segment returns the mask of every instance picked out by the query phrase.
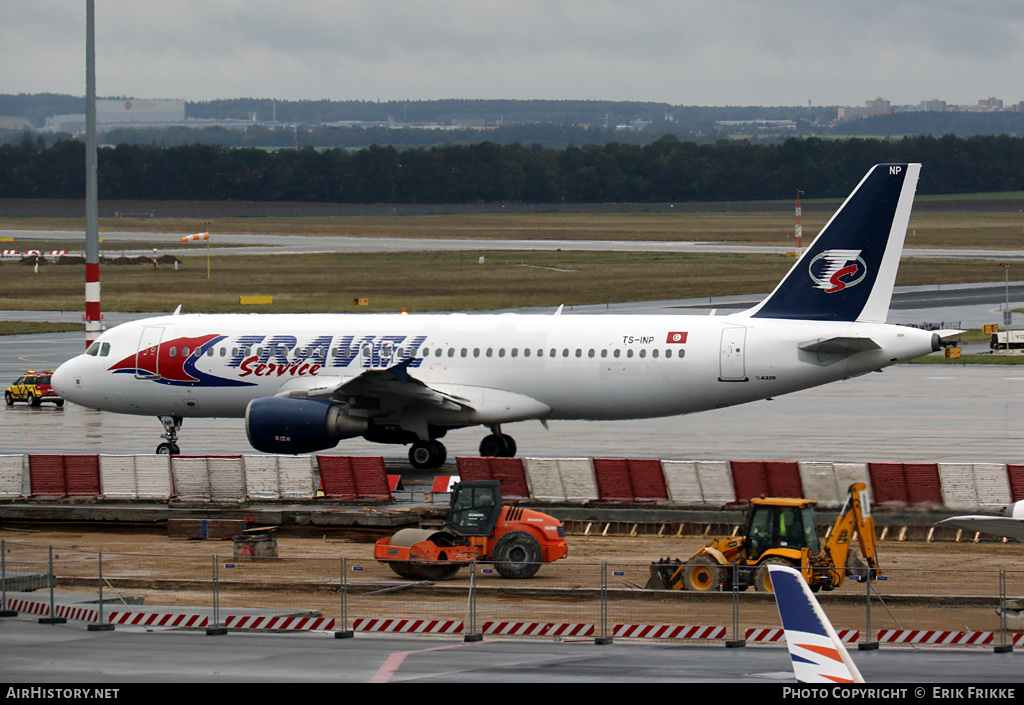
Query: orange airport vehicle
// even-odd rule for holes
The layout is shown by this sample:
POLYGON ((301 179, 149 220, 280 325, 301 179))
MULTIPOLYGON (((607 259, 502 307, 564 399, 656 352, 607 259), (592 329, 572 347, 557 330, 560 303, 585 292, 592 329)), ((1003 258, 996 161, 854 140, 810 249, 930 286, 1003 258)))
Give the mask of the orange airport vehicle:
POLYGON ((379 561, 387 564, 400 576, 413 579, 441 580, 450 578, 471 561, 492 562, 500 575, 505 578, 529 578, 536 574, 542 564, 564 558, 568 552, 564 529, 557 519, 537 511, 503 504, 498 480, 460 482, 452 488, 448 518, 443 529, 402 529, 393 536, 376 542, 374 557, 379 561))

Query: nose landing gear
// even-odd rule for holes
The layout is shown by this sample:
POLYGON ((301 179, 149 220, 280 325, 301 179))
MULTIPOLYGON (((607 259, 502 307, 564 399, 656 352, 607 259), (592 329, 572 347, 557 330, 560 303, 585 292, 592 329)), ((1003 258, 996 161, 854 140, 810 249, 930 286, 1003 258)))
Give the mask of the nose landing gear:
POLYGON ((165 432, 162 436, 167 441, 158 445, 156 449, 156 454, 169 455, 175 455, 180 454, 180 450, 177 444, 177 433, 182 423, 182 418, 174 416, 160 416, 159 418, 163 425, 165 432))

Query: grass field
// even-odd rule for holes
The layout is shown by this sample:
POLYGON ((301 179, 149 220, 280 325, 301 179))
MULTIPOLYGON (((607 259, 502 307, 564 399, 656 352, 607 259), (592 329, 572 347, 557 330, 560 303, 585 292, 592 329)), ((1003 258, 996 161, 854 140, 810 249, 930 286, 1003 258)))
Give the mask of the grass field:
MULTIPOLYGON (((263 233, 331 236, 548 240, 553 239, 712 241, 792 246, 794 225, 792 213, 556 213, 324 218, 222 218, 206 224, 196 219, 102 219, 100 231, 185 233, 208 228, 214 236, 212 277, 207 280, 204 257, 186 257, 180 267, 102 266, 102 302, 105 310, 168 311, 181 304, 184 311, 247 311, 238 298, 257 294, 273 296, 274 303, 257 310, 271 312, 488 310, 537 306, 572 305, 762 293, 770 291, 793 263, 793 258, 779 255, 612 253, 557 251, 369 254, 285 256, 232 256, 229 248, 216 244, 216 233, 263 233), (354 306, 355 298, 369 299, 369 306, 354 306)), ((928 211, 912 216, 907 247, 1017 248, 1024 240, 1021 214, 964 210, 928 211)), ((0 269, 0 309, 80 309, 84 295, 84 266, 46 265, 37 274, 29 267, 7 262, 0 269)), ((896 285, 1003 281, 1004 273, 995 261, 905 259, 896 285)), ((45 218, 0 218, 0 230, 82 229, 82 220, 45 218)), ((11 249, 76 249, 65 242, 25 238, 9 243, 11 249)), ((804 212, 805 244, 825 224, 827 212, 804 212)), ((153 243, 107 243, 101 246, 108 255, 131 249, 149 250, 153 243)))

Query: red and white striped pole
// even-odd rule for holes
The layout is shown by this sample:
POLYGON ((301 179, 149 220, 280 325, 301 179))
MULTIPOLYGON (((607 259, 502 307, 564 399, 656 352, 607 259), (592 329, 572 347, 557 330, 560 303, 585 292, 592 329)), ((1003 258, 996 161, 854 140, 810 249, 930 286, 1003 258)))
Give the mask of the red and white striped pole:
POLYGON ((87 349, 101 333, 99 247, 98 218, 97 143, 96 126, 95 33, 94 0, 87 0, 86 9, 87 40, 86 45, 86 218, 85 336, 87 349))

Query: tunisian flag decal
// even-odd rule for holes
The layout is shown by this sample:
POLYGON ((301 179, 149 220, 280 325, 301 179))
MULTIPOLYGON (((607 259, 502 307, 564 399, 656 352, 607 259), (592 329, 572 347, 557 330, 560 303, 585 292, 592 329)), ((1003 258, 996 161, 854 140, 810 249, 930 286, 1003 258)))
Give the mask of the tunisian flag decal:
POLYGON ((687 332, 668 332, 666 342, 668 344, 682 344, 687 342, 687 332))

